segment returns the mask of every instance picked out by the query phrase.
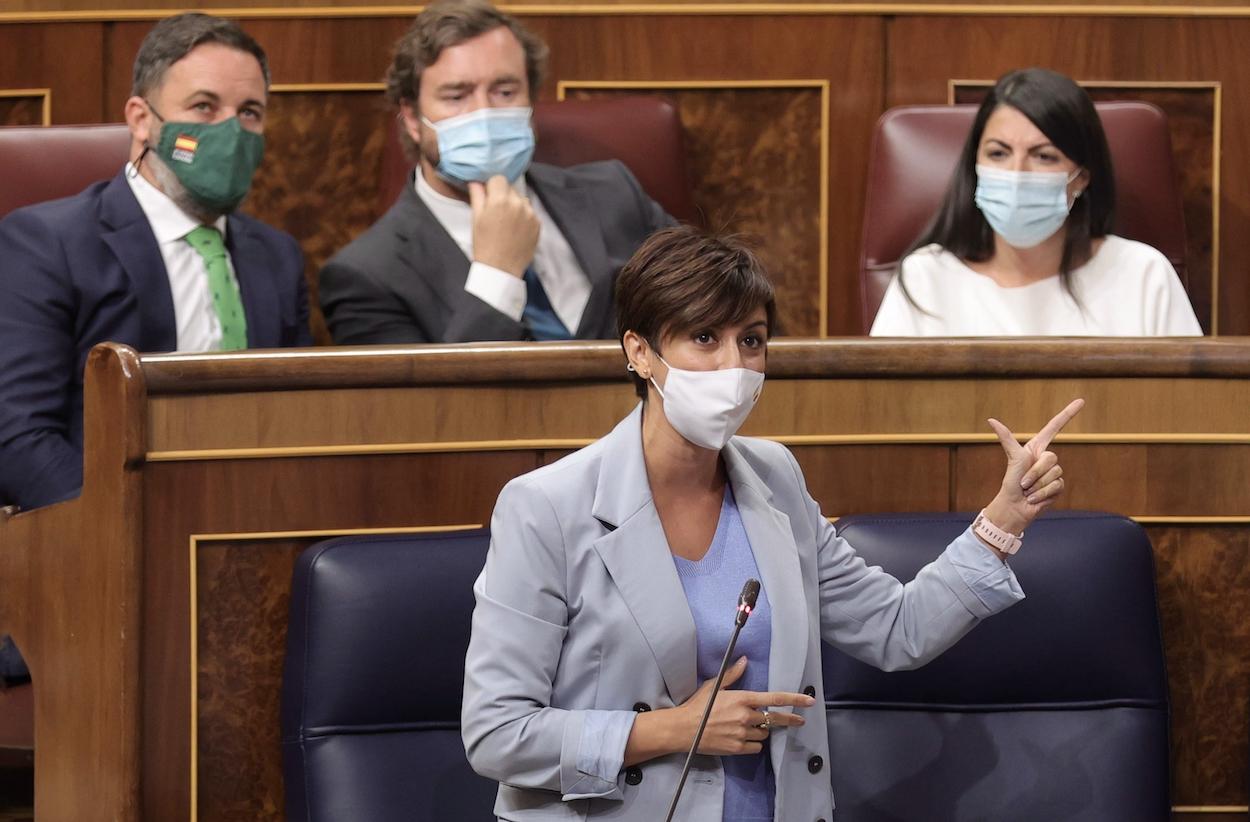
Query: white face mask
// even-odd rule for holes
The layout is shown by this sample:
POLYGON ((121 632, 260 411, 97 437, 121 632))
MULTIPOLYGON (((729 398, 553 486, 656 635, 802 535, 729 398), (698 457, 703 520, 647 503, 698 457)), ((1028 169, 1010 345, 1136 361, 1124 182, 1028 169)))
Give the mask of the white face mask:
POLYGON ((764 373, 746 368, 732 368, 703 371, 694 371, 675 368, 659 357, 668 368, 664 389, 660 388, 653 375, 651 381, 663 400, 664 413, 674 429, 686 439, 697 446, 718 451, 724 447, 750 414, 762 391, 764 373))

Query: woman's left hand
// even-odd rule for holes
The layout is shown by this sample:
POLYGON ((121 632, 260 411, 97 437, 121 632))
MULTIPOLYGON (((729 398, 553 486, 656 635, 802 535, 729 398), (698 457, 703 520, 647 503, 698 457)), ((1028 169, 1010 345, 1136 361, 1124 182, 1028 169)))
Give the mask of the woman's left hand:
POLYGON ((1047 449, 1053 439, 1084 405, 1084 399, 1076 399, 1054 417, 1026 445, 1021 445, 1007 427, 992 417, 988 422, 997 435, 1008 458, 1008 464, 999 494, 985 509, 988 520, 999 528, 1018 534, 1023 532, 1044 509, 1054 503, 1064 488, 1063 471, 1055 454, 1047 449))

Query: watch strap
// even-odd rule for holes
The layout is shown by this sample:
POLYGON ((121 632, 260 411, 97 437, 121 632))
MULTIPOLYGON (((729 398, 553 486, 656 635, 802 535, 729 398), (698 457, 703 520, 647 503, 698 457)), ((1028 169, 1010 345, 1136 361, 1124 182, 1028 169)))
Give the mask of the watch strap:
POLYGON ((1023 533, 1015 535, 994 525, 989 519, 984 509, 978 514, 973 526, 973 532, 995 548, 1007 555, 1013 555, 1021 548, 1023 533))

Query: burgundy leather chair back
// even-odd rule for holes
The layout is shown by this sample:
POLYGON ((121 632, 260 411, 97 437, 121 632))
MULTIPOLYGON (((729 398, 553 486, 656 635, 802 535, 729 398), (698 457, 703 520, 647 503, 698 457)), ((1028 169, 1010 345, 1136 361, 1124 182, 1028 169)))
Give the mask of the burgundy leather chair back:
MULTIPOLYGON (((534 123, 537 141, 535 161, 561 166, 611 159, 620 160, 633 172, 646 192, 679 221, 697 221, 686 165, 684 141, 678 112, 670 102, 659 97, 628 96, 596 100, 583 100, 535 104, 534 123)), ((380 189, 379 214, 392 205, 404 185, 411 167, 400 144, 397 128, 392 128, 384 151, 380 189)))
MULTIPOLYGON (((900 259, 938 209, 974 119, 977 105, 907 106, 890 109, 877 121, 871 149, 860 260, 862 317, 865 331, 870 327, 900 259)), ((1115 234, 1150 244, 1166 255, 1187 287, 1185 231, 1182 201, 1177 179, 1166 117, 1159 108, 1145 102, 1096 102, 1108 141, 1114 167, 1117 194, 1115 234)))
POLYGON ((84 126, 0 127, 0 178, 5 181, 0 187, 0 218, 19 207, 76 194, 92 183, 113 177, 122 169, 129 156, 130 134, 125 124, 84 126))

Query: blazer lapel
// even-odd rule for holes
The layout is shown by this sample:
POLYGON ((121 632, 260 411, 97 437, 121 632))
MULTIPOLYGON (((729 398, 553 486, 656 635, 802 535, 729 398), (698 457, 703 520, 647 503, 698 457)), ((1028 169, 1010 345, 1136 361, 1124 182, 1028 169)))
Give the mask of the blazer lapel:
POLYGON ((227 246, 235 275, 240 287, 240 295, 246 317, 249 348, 275 348, 281 344, 281 307, 276 287, 269 269, 268 248, 256 238, 247 222, 232 214, 227 221, 227 246))
MULTIPOLYGON (((769 691, 799 692, 803 686, 801 679, 806 663, 808 636, 807 611, 798 552, 787 515, 772 505, 772 492, 751 468, 732 441, 722 452, 735 493, 740 515, 749 538, 771 609, 771 636, 769 674, 769 691)), ((770 735, 770 751, 773 770, 777 781, 781 782, 780 766, 784 758, 787 733, 770 735)))
POLYGON ((178 347, 173 300, 165 265, 150 225, 122 172, 105 187, 101 196, 102 239, 118 261, 133 285, 133 293, 138 305, 143 339, 138 343, 142 351, 173 351, 178 347))
POLYGON ((794 540, 788 516, 772 505, 772 492, 749 466, 732 441, 723 453, 743 524, 749 538, 771 609, 771 635, 769 677, 769 690, 796 692, 802 687, 801 678, 806 663, 808 637, 807 612, 797 546, 794 540))
POLYGON ((593 544, 648 643, 674 706, 681 703, 697 688, 697 650, 695 625, 649 490, 641 442, 642 404, 607 436, 592 510, 595 516, 612 530, 593 544))
POLYGON ((602 336, 605 330, 598 328, 598 318, 611 315, 607 308, 612 296, 613 274, 597 213, 588 195, 581 189, 560 169, 542 164, 532 164, 527 175, 528 182, 560 230, 591 283, 591 293, 575 336, 585 339, 602 336))
POLYGON ((418 279, 428 281, 440 300, 449 308, 465 297, 464 287, 471 263, 455 241, 416 193, 411 175, 397 202, 399 226, 396 230, 400 260, 412 273, 414 282, 418 279))

